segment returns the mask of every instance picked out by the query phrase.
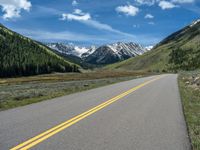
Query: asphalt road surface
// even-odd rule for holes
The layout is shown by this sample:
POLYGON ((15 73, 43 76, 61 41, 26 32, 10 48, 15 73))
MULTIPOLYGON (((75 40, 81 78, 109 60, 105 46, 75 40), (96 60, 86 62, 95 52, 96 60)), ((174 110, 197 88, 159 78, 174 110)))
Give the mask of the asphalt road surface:
POLYGON ((20 149, 47 150, 187 150, 191 149, 182 110, 181 102, 177 82, 177 75, 169 74, 165 75, 147 77, 123 82, 102 87, 74 94, 22 107, 0 112, 0 150, 4 150, 11 149, 16 150, 20 149))

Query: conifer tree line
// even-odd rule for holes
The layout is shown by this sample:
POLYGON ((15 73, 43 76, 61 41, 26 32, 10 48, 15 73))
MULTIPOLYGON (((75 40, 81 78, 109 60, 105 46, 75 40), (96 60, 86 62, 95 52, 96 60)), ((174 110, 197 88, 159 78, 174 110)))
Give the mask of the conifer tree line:
POLYGON ((0 77, 24 76, 56 72, 78 72, 80 68, 76 65, 68 62, 64 60, 64 59, 50 51, 48 48, 28 38, 26 38, 14 32, 12 32, 6 28, 1 25, 0 26, 0 77))

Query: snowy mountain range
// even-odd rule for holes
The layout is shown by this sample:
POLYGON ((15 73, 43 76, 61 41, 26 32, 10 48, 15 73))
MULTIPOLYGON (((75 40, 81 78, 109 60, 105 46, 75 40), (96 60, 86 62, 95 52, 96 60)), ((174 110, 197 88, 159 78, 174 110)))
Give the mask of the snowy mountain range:
POLYGON ((92 53, 96 50, 96 47, 95 46, 87 47, 80 47, 75 45, 71 43, 67 44, 61 43, 50 43, 46 44, 48 47, 61 53, 64 54, 68 55, 72 55, 82 58, 82 56, 83 54, 83 57, 86 57, 92 53))
POLYGON ((86 47, 82 47, 71 44, 55 43, 50 43, 46 44, 47 46, 56 51, 62 54, 76 56, 80 58, 84 61, 91 64, 108 64, 123 60, 140 55, 141 55, 147 51, 149 50, 149 48, 145 48, 138 44, 132 42, 126 43, 122 42, 118 42, 116 43, 104 45, 98 47, 94 46, 86 47))

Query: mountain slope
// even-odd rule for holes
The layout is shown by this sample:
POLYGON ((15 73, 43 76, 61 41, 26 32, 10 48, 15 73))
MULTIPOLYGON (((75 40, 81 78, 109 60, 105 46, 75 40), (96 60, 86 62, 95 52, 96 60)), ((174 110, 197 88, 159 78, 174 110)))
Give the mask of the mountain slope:
POLYGON ((78 71, 78 66, 65 60, 40 43, 37 42, 25 37, 10 30, 0 24, 0 77, 20 76, 25 75, 30 75, 46 73, 57 72, 69 72, 78 71))
POLYGON ((142 54, 147 51, 147 50, 138 44, 132 43, 133 42, 128 43, 118 42, 119 43, 110 44, 101 46, 95 50, 92 54, 85 58, 85 61, 92 64, 99 64, 101 65, 106 64, 110 64, 119 61, 127 59, 131 57, 134 57, 142 54))
POLYGON ((139 70, 154 71, 187 70, 193 70, 199 68, 200 68, 200 20, 198 20, 189 25, 182 29, 172 34, 166 38, 157 45, 150 51, 140 56, 133 58, 131 58, 125 61, 111 65, 110 65, 105 68, 111 69, 132 70, 139 70))

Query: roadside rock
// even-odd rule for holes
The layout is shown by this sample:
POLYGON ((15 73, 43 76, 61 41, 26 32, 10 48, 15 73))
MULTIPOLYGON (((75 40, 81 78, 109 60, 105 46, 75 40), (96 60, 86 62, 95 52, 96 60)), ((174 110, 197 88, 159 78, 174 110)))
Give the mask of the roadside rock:
POLYGON ((188 85, 191 83, 188 81, 186 81, 185 84, 188 85))

